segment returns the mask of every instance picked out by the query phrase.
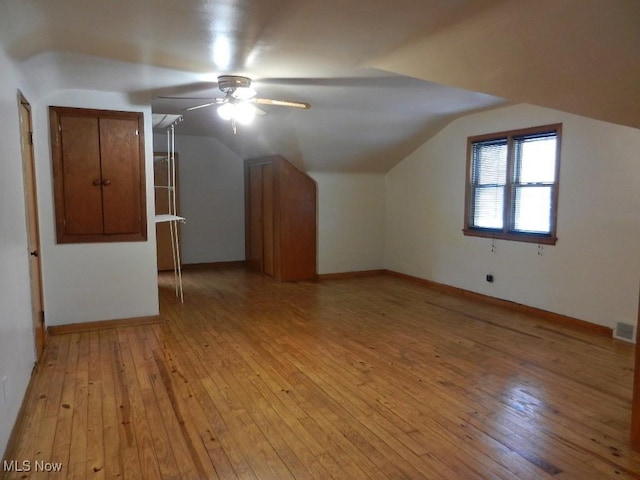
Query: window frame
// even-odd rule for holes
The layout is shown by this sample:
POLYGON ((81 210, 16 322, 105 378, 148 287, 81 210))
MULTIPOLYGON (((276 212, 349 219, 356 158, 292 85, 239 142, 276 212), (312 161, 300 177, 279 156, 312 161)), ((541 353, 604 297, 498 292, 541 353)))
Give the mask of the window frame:
POLYGON ((467 138, 467 153, 464 224, 463 232, 465 236, 471 236, 550 245, 555 245, 557 241, 557 221, 562 133, 562 123, 557 123, 521 129, 471 136, 467 138), (516 155, 515 140, 519 138, 538 134, 541 135, 555 131, 556 137, 556 150, 555 177, 552 186, 552 194, 550 218, 550 233, 538 233, 517 231, 511 228, 514 222, 515 203, 513 199, 517 185, 522 185, 513 177, 516 170, 516 155), (503 205, 503 225, 502 229, 476 227, 472 226, 473 192, 473 170, 474 166, 473 149, 474 144, 480 142, 506 140, 507 144, 507 169, 503 205))

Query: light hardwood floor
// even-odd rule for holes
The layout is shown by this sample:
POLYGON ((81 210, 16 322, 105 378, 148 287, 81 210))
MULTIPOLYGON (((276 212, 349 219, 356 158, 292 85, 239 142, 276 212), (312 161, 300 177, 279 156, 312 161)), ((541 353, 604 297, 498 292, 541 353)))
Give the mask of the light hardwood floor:
POLYGON ((185 304, 175 301, 171 274, 161 274, 161 312, 164 323, 50 337, 42 366, 36 375, 27 406, 25 427, 18 440, 14 460, 31 462, 32 472, 9 472, 6 478, 169 479, 433 479, 640 479, 640 455, 629 450, 633 346, 466 299, 444 295, 403 279, 384 275, 317 282, 279 283, 237 267, 187 270, 184 275, 185 304), (36 461, 62 463, 62 473, 35 472, 36 461))

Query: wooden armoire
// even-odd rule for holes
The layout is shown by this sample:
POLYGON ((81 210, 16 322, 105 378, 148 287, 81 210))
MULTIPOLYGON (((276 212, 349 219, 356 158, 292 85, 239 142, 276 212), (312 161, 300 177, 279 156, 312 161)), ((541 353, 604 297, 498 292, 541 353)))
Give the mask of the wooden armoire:
POLYGON ((273 276, 277 281, 316 280, 317 247, 317 192, 316 181, 279 155, 245 160, 246 261, 249 268, 273 276))

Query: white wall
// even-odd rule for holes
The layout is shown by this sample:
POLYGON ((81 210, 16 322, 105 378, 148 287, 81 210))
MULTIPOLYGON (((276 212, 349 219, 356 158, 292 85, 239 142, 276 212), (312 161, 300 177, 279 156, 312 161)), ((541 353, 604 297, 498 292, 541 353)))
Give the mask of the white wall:
POLYGON ((158 311, 158 292, 156 267, 153 184, 151 111, 149 104, 133 104, 125 94, 83 90, 64 90, 51 93, 37 101, 34 110, 34 146, 38 179, 38 186, 45 311, 47 326, 55 325, 156 315, 158 311), (143 242, 124 242, 81 244, 56 244, 48 109, 49 105, 143 112, 145 117, 145 128, 148 240, 143 242))
POLYGON ((0 48, 0 133, 1 154, 0 159, 0 203, 3 207, 0 216, 0 307, 0 456, 4 453, 10 433, 16 419, 30 376, 35 361, 30 291, 24 191, 18 110, 17 89, 22 86, 15 67, 0 48), (4 402, 1 381, 6 377, 7 398, 4 402))
POLYGON ((633 324, 637 322, 638 288, 640 281, 640 131, 535 106, 519 105, 473 115, 456 120, 387 173, 387 193, 385 265, 388 269, 612 327, 619 321, 633 324), (544 247, 540 256, 537 245, 496 240, 496 251, 491 253, 492 240, 462 235, 465 185, 466 141, 467 136, 546 124, 563 122, 558 215, 557 245, 544 247), (484 280, 487 273, 495 274, 495 282, 491 285, 484 280))
MULTIPOLYGON (((180 204, 180 212, 187 220, 182 229, 182 259, 185 264, 207 263, 245 260, 244 209, 244 160, 214 138, 194 136, 176 135, 176 150, 178 157, 180 204)), ((155 151, 166 151, 166 135, 154 134, 155 151)), ((179 131, 179 124, 175 129, 179 131)))
POLYGON ((385 176, 380 174, 309 172, 318 184, 318 274, 324 274, 383 269, 384 248, 385 176))

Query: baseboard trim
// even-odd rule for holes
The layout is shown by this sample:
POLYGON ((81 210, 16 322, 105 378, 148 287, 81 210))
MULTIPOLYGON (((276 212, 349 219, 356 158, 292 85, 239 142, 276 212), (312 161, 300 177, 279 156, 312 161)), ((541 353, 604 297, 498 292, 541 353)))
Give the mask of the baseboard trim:
POLYGON ((385 274, 387 270, 379 269, 377 270, 354 271, 352 272, 341 272, 337 273, 321 274, 318 275, 318 280, 348 279, 353 278, 372 276, 385 274))
POLYGON ((76 333, 116 328, 145 325, 160 323, 162 319, 160 315, 149 316, 129 318, 79 323, 50 326, 48 328, 48 333, 52 335, 58 335, 76 333))
POLYGON ((238 267, 242 267, 246 266, 246 260, 241 260, 237 261, 233 261, 213 262, 204 263, 182 264, 182 270, 196 270, 216 268, 238 267))
POLYGON ((510 301, 493 297, 475 292, 402 273, 389 270, 385 270, 385 273, 392 276, 405 279, 443 293, 464 297, 485 303, 505 308, 516 312, 530 315, 545 320, 584 330, 607 337, 613 337, 613 329, 608 327, 592 323, 587 321, 510 301))

